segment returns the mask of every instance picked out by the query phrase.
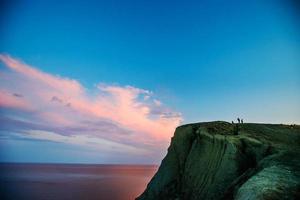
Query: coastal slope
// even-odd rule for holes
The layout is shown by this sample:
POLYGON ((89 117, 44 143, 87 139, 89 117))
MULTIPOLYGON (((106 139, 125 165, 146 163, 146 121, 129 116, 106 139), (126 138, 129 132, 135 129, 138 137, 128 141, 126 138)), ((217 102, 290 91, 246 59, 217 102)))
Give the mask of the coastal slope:
POLYGON ((259 199, 300 199, 300 126, 296 125, 266 124, 256 124, 252 123, 236 124, 220 121, 214 122, 207 122, 184 125, 177 128, 166 156, 163 160, 157 172, 152 179, 145 190, 136 200, 175 200, 220 199, 250 200, 259 199))

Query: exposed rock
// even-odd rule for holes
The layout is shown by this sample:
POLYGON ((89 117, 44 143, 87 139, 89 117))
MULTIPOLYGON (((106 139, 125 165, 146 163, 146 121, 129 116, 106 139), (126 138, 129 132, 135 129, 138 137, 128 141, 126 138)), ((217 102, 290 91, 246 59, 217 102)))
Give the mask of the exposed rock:
POLYGON ((300 126, 261 124, 239 124, 239 133, 235 132, 236 128, 233 124, 218 121, 185 125, 177 128, 166 156, 163 160, 157 172, 148 185, 147 188, 141 196, 136 199, 141 200, 158 200, 162 199, 171 200, 177 199, 182 200, 211 199, 215 200, 222 199, 250 200, 255 199, 299 199, 300 183, 300 126))

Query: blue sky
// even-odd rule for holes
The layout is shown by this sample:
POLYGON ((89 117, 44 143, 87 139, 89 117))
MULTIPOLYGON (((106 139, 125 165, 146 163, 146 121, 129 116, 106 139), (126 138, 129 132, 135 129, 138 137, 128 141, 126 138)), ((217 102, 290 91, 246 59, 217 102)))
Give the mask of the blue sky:
MULTIPOLYGON (((300 95, 299 91, 300 79, 300 71, 299 18, 288 1, 100 1, 75 1, 71 3, 58 1, 15 1, 15 3, 3 3, 0 25, 1 34, 0 41, 0 52, 43 72, 48 74, 78 81, 89 97, 98 92, 94 87, 100 83, 127 89, 131 87, 150 91, 152 100, 160 100, 169 112, 180 114, 180 123, 217 120, 233 120, 237 117, 242 117, 247 122, 290 123, 300 123, 300 95)), ((12 134, 21 134, 24 132, 3 128, 2 135, 9 138, 2 141, 2 147, 7 149, 7 154, 2 156, 2 160, 23 161, 41 161, 38 157, 46 154, 49 162, 95 162, 131 162, 144 163, 149 161, 129 153, 120 158, 115 154, 107 152, 99 159, 94 157, 95 151, 90 155, 88 161, 78 159, 73 151, 78 151, 76 144, 71 144, 72 153, 64 156, 51 151, 53 145, 66 150, 70 144, 52 143, 47 140, 24 140, 8 136, 12 134), (43 143, 50 151, 35 155, 31 150, 43 143), (21 152, 28 152, 25 157, 21 152)), ((8 108, 2 107, 1 117, 24 120, 33 119, 31 115, 8 108)), ((150 162, 159 162, 168 143, 168 139, 151 157, 150 162)), ((2 89, 7 89, 3 76, 1 82, 2 89)), ((129 125, 114 118, 119 123, 127 129, 129 125)), ((89 147, 83 147, 82 155, 90 151, 89 147)), ((8 71, 5 63, 0 67, 1 71, 8 71)), ((19 90, 18 86, 9 89, 19 90)), ((150 146, 148 151, 155 151, 150 146)), ((147 95, 141 91, 140 95, 147 95)), ((16 81, 14 85, 21 84, 16 81)), ((154 106, 149 107, 154 110, 154 106)))

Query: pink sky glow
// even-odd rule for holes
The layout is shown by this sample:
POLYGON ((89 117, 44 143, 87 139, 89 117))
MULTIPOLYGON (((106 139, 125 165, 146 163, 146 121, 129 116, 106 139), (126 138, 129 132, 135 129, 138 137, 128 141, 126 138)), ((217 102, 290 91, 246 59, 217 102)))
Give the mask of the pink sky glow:
POLYGON ((133 149, 151 155, 161 154, 161 150, 166 148, 175 129, 181 123, 182 119, 181 114, 170 109, 157 99, 153 97, 153 92, 143 89, 130 86, 113 85, 102 83, 97 84, 91 91, 83 87, 79 81, 73 79, 50 74, 42 71, 8 55, 1 54, 0 59, 5 66, 0 72, 0 76, 2 80, 0 86, 0 104, 2 116, 11 118, 11 119, 33 124, 30 128, 20 126, 14 131, 22 134, 27 137, 42 139, 52 141, 51 133, 56 136, 60 135, 63 137, 55 137, 55 142, 61 138, 62 142, 75 141, 66 139, 66 137, 76 138, 85 137, 80 145, 89 144, 89 137, 91 142, 97 140, 97 145, 101 146, 101 141, 107 141, 106 146, 113 144, 114 148, 124 149, 124 153, 132 153, 133 149), (41 130, 43 126, 47 130, 41 130), (36 133, 33 135, 29 133, 36 133))

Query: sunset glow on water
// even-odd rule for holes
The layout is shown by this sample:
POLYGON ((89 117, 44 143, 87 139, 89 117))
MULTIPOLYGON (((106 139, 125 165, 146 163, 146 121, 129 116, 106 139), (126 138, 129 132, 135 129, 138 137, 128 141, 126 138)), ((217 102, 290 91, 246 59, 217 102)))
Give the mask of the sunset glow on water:
POLYGON ((67 200, 88 199, 90 200, 103 199, 126 200, 133 199, 142 193, 151 178, 157 170, 157 166, 151 165, 99 165, 67 164, 0 164, 0 187, 1 191, 5 191, 5 199, 22 199, 27 200, 34 199, 53 200, 51 199, 60 200, 60 199, 67 200))

